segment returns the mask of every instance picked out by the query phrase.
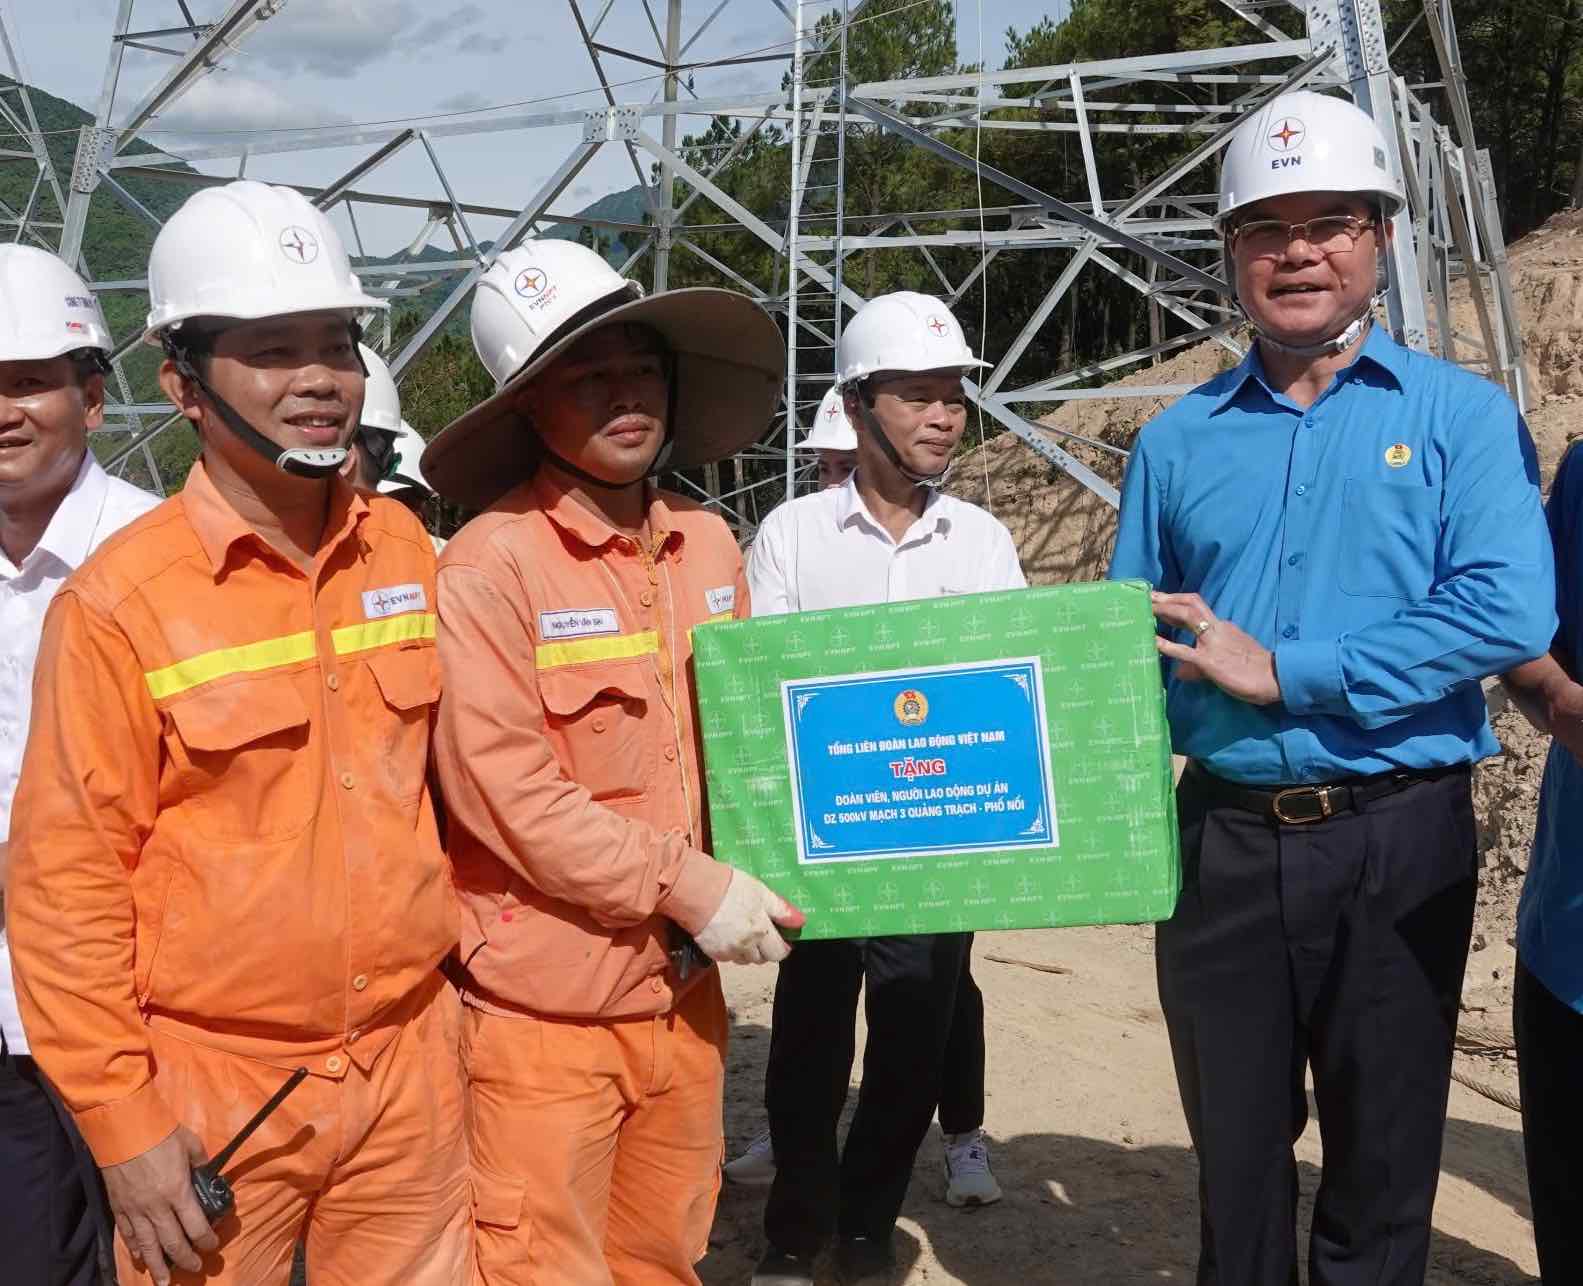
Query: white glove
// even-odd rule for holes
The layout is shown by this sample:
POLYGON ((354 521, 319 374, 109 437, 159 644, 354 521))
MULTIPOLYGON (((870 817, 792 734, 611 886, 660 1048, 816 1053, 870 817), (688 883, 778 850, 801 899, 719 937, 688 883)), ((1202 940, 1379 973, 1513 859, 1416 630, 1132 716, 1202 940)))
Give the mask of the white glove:
POLYGON ((693 937, 700 949, 717 962, 756 964, 780 961, 790 953, 790 946, 781 935, 776 923, 798 928, 803 922, 802 914, 755 878, 741 870, 733 868, 730 882, 721 903, 709 922, 693 937))

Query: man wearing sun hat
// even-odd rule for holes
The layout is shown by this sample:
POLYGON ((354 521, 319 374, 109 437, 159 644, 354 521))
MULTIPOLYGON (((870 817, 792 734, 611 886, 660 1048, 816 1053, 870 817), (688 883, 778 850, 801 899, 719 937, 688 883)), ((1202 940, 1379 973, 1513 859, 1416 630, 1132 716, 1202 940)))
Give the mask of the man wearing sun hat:
POLYGON ((422 459, 423 472, 442 497, 484 510, 447 545, 439 573, 439 643, 446 687, 437 734, 437 761, 450 815, 450 848, 463 901, 462 958, 467 971, 463 1033, 480 1272, 492 1284, 697 1283, 719 1184, 726 1012, 714 961, 762 962, 787 956, 779 928, 800 926, 802 916, 750 876, 708 856, 701 752, 690 672, 692 627, 748 613, 738 545, 720 517, 649 482, 659 468, 692 468, 734 454, 768 429, 781 378, 783 341, 771 319, 747 297, 722 290, 677 290, 646 298, 589 249, 564 241, 537 241, 499 255, 480 283, 472 308, 473 343, 499 391, 437 435, 422 459))
POLYGON ((242 180, 195 193, 159 232, 150 260, 147 341, 164 349, 160 386, 197 430, 203 449, 180 493, 108 538, 55 595, 42 630, 32 728, 12 816, 7 922, 23 1020, 36 1059, 59 1091, 101 1169, 120 1236, 116 1251, 120 1283, 286 1286, 300 1241, 315 1285, 455 1286, 471 1273, 471 1201, 457 1045, 460 1002, 436 968, 456 944, 457 908, 428 783, 430 729, 440 681, 434 646, 434 553, 419 522, 394 499, 362 496, 337 475, 364 399, 357 317, 383 304, 364 293, 331 222, 295 190, 242 180), (299 1067, 308 1073, 227 1167, 236 1207, 212 1226, 195 1198, 190 1170, 220 1150, 299 1067))
POLYGON ((1477 887, 1478 843, 1469 765, 1497 751, 1479 680, 1546 651, 1555 629, 1553 572, 1532 444, 1515 406, 1499 386, 1399 344, 1374 322, 1383 258, 1405 199, 1384 134, 1366 114, 1345 100, 1303 90, 1278 96, 1250 115, 1228 143, 1215 222, 1236 296, 1257 337, 1242 363, 1189 393, 1144 428, 1127 466, 1111 576, 1154 586, 1174 748, 1189 759, 1177 794, 1185 882, 1174 916, 1156 934, 1160 997, 1200 1173, 1200 1286, 1264 1286, 1297 1281, 1297 1141, 1309 1117, 1304 1071, 1311 1070, 1325 1156, 1308 1257, 1312 1286, 1407 1286, 1424 1281, 1460 992, 1477 887))

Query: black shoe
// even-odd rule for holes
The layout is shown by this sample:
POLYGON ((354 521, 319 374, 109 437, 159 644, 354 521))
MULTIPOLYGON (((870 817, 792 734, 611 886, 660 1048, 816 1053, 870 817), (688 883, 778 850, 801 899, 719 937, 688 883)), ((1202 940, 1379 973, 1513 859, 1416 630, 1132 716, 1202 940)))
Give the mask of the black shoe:
POLYGON ((867 1286, 887 1280, 897 1261, 891 1238, 841 1237, 836 1250, 836 1265, 838 1277, 843 1286, 867 1286))
POLYGON ((751 1281, 751 1286, 813 1286, 815 1279, 813 1269, 815 1256, 792 1254, 770 1246, 755 1268, 751 1281))

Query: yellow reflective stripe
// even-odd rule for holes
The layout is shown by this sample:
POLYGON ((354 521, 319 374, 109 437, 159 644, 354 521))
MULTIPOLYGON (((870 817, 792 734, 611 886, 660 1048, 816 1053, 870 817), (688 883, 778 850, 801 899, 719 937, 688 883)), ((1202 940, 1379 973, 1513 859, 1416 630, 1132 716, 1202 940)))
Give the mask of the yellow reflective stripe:
POLYGON ((144 674, 153 698, 159 700, 211 681, 239 673, 250 673, 313 659, 316 653, 315 635, 311 630, 300 633, 207 652, 144 674))
POLYGON ((432 613, 407 613, 357 625, 334 629, 331 634, 334 651, 340 656, 388 645, 422 639, 434 639, 436 634, 436 616, 432 613))
POLYGON ((716 613, 708 617, 706 623, 716 623, 728 621, 735 619, 733 610, 720 613, 716 613))
MULTIPOLYGON (((144 674, 151 693, 157 701, 200 685, 238 673, 251 673, 314 659, 317 653, 314 631, 307 632, 211 651, 144 674)), ((344 655, 398 643, 436 637, 436 616, 431 613, 410 613, 331 631, 335 654, 344 655)))
POLYGON ((656 630, 634 634, 599 637, 541 644, 536 649, 536 662, 539 669, 553 668, 587 662, 626 659, 659 653, 659 639, 656 630))

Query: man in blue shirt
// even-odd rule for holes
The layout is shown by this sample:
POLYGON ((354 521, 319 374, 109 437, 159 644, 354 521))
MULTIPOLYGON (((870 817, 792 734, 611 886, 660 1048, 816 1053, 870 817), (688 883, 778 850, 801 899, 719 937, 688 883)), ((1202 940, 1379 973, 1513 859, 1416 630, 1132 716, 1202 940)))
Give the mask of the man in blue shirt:
POLYGON ((1583 1226, 1577 1218, 1583 1186, 1583 1101, 1578 1094, 1578 1071, 1583 1068, 1583 865, 1577 853, 1583 830, 1583 688, 1574 677, 1583 674, 1583 453, 1573 449, 1564 457, 1551 489, 1547 510, 1556 566, 1558 629, 1550 652, 1504 676, 1507 691, 1536 728, 1553 736, 1541 790, 1536 831, 1519 910, 1513 1016, 1518 1052, 1525 1152, 1540 1273, 1545 1282, 1583 1282, 1583 1226))
POLYGON ((1471 929, 1478 859, 1469 765, 1496 750, 1478 680, 1544 652, 1554 628, 1552 573, 1531 443, 1514 405, 1494 384, 1397 344, 1372 322, 1382 253, 1403 198, 1378 127, 1346 101, 1302 91, 1276 97, 1240 127, 1226 153, 1216 225, 1239 301, 1258 337, 1244 362, 1191 392, 1144 429, 1127 469, 1111 576, 1151 582, 1168 666, 1168 711, 1175 749, 1190 759, 1177 794, 1185 884, 1174 916, 1157 931, 1157 972, 1184 1108, 1200 1163, 1200 1286, 1282 1286, 1297 1282, 1295 1142, 1307 1124, 1305 1069, 1311 1069, 1325 1157, 1309 1252, 1310 1286, 1403 1286, 1424 1281, 1460 989, 1471 929))

